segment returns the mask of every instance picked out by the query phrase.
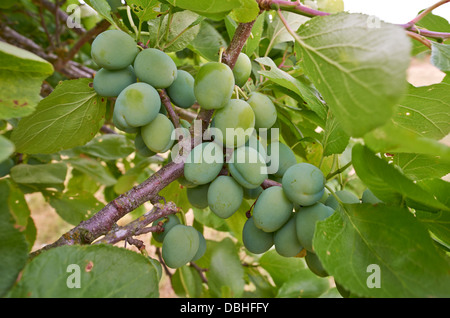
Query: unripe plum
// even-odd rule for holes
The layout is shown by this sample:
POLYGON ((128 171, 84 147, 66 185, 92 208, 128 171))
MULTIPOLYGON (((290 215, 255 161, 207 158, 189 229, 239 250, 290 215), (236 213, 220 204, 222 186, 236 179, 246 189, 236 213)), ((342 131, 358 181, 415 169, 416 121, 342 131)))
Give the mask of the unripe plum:
POLYGON ((131 36, 120 30, 108 30, 99 34, 92 43, 91 48, 91 56, 95 63, 102 68, 113 70, 123 69, 132 64, 139 51, 137 44, 131 36))
POLYGON ((252 253, 259 254, 263 253, 267 251, 272 247, 274 243, 273 238, 273 233, 264 232, 260 229, 256 227, 253 221, 253 216, 247 219, 244 225, 242 233, 242 237, 243 243, 247 250, 252 253))
POLYGON ((248 103, 242 100, 237 99, 233 99, 229 101, 228 105, 216 111, 214 119, 214 127, 221 131, 223 144, 228 148, 234 148, 239 147, 245 144, 254 131, 255 117, 252 109, 248 103))
POLYGON ((134 64, 135 73, 139 80, 151 85, 155 88, 167 88, 174 82, 177 77, 177 68, 175 62, 171 58, 171 57, 162 51, 154 48, 147 48, 139 53, 136 57, 134 64))
POLYGON ((123 90, 120 93, 116 100, 113 117, 115 116, 120 125, 126 127, 138 127, 146 125, 156 118, 161 107, 161 102, 160 97, 155 88, 145 83, 139 82, 130 85, 123 90))
POLYGON ((299 208, 295 215, 296 221, 296 230, 298 239, 300 243, 307 251, 314 252, 313 245, 313 239, 315 230, 316 222, 326 219, 334 213, 333 209, 319 202, 318 202, 313 205, 299 208))
POLYGON ((258 151, 251 147, 243 146, 234 150, 231 158, 228 163, 228 167, 231 174, 234 179, 245 188, 254 189, 260 186, 265 179, 267 179, 266 166, 264 159, 258 151))
POLYGON ((265 189, 259 196, 253 208, 253 219, 256 227, 266 232, 274 232, 281 228, 289 219, 293 214, 293 205, 291 201, 289 201, 282 188, 278 186, 272 186, 272 187, 265 189))
POLYGON ((325 178, 321 170, 309 163, 298 163, 288 168, 284 174, 282 180, 282 186, 288 198, 293 202, 300 205, 305 206, 313 205, 315 203, 323 197, 325 182, 325 178))
POLYGON ((240 87, 241 87, 246 83, 249 78, 251 74, 252 68, 251 60, 250 59, 246 54, 241 52, 238 57, 232 71, 235 79, 235 84, 240 87))
POLYGON ((164 261, 167 266, 174 269, 183 266, 192 260, 197 253, 200 245, 200 238, 197 230, 191 226, 180 224, 176 225, 168 232, 163 241, 162 250, 162 256, 164 261))
POLYGON ((277 112, 275 106, 269 97, 261 93, 257 92, 252 92, 249 96, 248 103, 252 108, 255 115, 255 129, 265 128, 269 129, 274 125, 277 119, 277 112))
POLYGON ((279 229, 274 233, 274 241, 275 249, 280 256, 289 257, 293 257, 297 255, 301 252, 303 248, 298 240, 296 232, 296 225, 295 218, 291 217, 288 222, 279 229))
POLYGON ((207 195, 208 204, 212 212, 221 218, 225 219, 229 217, 235 213, 239 208, 243 200, 243 189, 232 177, 223 175, 224 176, 219 176, 213 181, 211 183, 208 190, 207 195))
POLYGON ((219 109, 224 107, 228 104, 233 92, 235 84, 234 76, 232 70, 225 64, 218 62, 210 62, 201 66, 196 76, 194 86, 194 93, 197 101, 202 108, 210 110, 213 109, 219 109))
POLYGON ((217 177, 223 166, 223 150, 219 145, 213 142, 203 142, 192 149, 186 159, 184 167, 184 176, 186 180, 194 184, 199 185, 209 183, 217 177))
POLYGON ((163 153, 169 150, 172 146, 174 142, 172 138, 172 133, 174 129, 174 126, 170 119, 164 115, 158 113, 155 119, 146 125, 141 127, 141 132, 144 142, 149 149, 157 153, 163 153))
POLYGON ((177 70, 177 76, 173 83, 167 89, 167 93, 170 98, 175 105, 185 109, 191 107, 195 103, 196 99, 194 93, 194 77, 189 73, 183 70, 177 70))
POLYGON ((208 207, 208 201, 207 197, 209 186, 211 184, 207 183, 209 184, 200 185, 193 187, 188 187, 186 191, 187 191, 187 197, 189 202, 192 206, 200 209, 204 209, 208 207))
POLYGON ((93 82, 93 87, 96 92, 101 96, 108 97, 117 97, 123 89, 132 84, 136 82, 136 76, 134 73, 133 67, 131 65, 121 70, 110 70, 103 68, 98 71, 95 76, 93 82))

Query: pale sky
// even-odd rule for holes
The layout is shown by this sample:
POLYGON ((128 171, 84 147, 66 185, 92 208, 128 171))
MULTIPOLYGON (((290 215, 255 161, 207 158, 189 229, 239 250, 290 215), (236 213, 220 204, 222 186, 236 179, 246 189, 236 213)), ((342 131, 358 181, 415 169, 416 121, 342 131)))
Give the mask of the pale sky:
MULTIPOLYGON (((345 8, 346 11, 354 13, 363 13, 376 16, 386 22, 400 24, 407 23, 416 16, 418 12, 438 2, 438 0, 344 0, 345 8)), ((433 13, 449 20, 450 20, 450 3, 447 3, 434 10, 433 13)))

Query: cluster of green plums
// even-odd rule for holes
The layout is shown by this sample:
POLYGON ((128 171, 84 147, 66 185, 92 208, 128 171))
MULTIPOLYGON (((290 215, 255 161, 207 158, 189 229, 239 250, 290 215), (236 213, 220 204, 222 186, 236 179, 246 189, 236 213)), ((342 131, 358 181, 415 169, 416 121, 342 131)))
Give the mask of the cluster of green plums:
POLYGON ((184 108, 191 107, 195 102, 195 97, 193 93, 194 78, 191 74, 183 70, 179 70, 171 57, 162 51, 154 48, 141 49, 130 35, 120 30, 107 30, 96 37, 92 44, 91 51, 92 60, 102 68, 96 74, 93 81, 93 87, 98 94, 105 97, 116 97, 113 114, 113 122, 116 128, 128 133, 136 133, 135 145, 138 152, 144 156, 150 156, 170 150, 175 141, 172 137, 174 126, 171 120, 167 117, 165 107, 163 107, 158 89, 165 89, 172 102, 178 106, 184 108))
POLYGON ((265 149, 259 144, 257 148, 248 144, 233 149, 231 156, 232 160, 227 161, 220 145, 214 142, 204 142, 192 150, 184 166, 184 177, 179 180, 181 184, 187 187, 187 197, 192 206, 203 209, 208 207, 217 216, 224 219, 231 217, 240 207, 244 199, 255 200, 253 207, 243 228, 242 236, 243 244, 250 253, 261 254, 274 247, 278 254, 285 257, 304 257, 308 266, 318 276, 328 276, 314 250, 313 241, 316 223, 330 217, 340 206, 335 194, 342 203, 376 203, 380 202, 369 189, 365 191, 361 200, 351 192, 346 190, 336 191, 333 196, 325 191, 326 178, 320 169, 310 163, 298 162, 291 148, 277 140, 278 157, 270 160, 278 160, 279 168, 274 174, 265 173, 262 168, 269 163, 266 160, 275 143, 270 143, 265 149), (267 187, 262 184, 269 178, 277 181, 281 184, 267 187))
MULTIPOLYGON (((194 78, 190 73, 178 69, 169 55, 155 48, 141 48, 127 33, 117 30, 109 30, 100 34, 92 43, 91 57, 101 68, 94 77, 93 87, 100 96, 116 97, 113 115, 113 122, 117 128, 128 133, 136 133, 135 144, 137 150, 141 155, 150 156, 170 150, 175 151, 173 134, 174 125, 164 112, 159 90, 164 89, 174 105, 187 109, 196 103, 202 108, 215 111, 209 129, 216 132, 210 140, 205 140, 196 146, 187 154, 184 164, 184 175, 177 180, 187 189, 187 197, 192 206, 201 209, 208 208, 217 216, 224 219, 231 217, 241 206, 244 199, 254 200, 254 205, 243 228, 242 239, 248 251, 257 254, 263 253, 273 247, 281 255, 287 257, 304 256, 310 269, 319 276, 327 275, 314 251, 313 240, 316 222, 327 218, 340 208, 335 196, 325 193, 326 179, 320 169, 309 163, 299 162, 291 148, 276 138, 272 139, 270 131, 277 121, 277 110, 271 99, 261 92, 253 91, 247 95, 238 93, 250 77, 252 68, 251 62, 246 54, 240 54, 233 69, 220 62, 208 62, 200 66, 194 78), (268 179, 276 180, 280 186, 266 186, 262 184, 268 179), (267 168, 271 166, 279 167, 273 171, 267 168), (262 136, 261 131, 270 134, 262 136)), ((155 240, 162 243, 162 256, 167 266, 177 268, 200 258, 205 252, 206 242, 202 234, 193 227, 181 223, 176 214, 157 220, 154 224, 160 224, 162 231, 152 233, 155 240)), ((362 202, 349 191, 339 191, 335 193, 343 203, 357 203, 362 202)), ((361 201, 374 203, 380 201, 367 190, 361 201)), ((181 120, 183 127, 187 128, 190 124, 181 120)))

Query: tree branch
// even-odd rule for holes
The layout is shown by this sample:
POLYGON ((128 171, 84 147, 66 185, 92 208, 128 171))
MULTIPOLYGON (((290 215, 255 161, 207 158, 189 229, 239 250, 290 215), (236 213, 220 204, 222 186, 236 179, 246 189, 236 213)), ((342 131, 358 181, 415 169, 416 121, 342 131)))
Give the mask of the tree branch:
MULTIPOLYGON (((58 20, 61 21, 66 21, 69 19, 69 15, 58 7, 58 6, 48 0, 32 0, 35 5, 39 6, 43 6, 50 12, 58 16, 58 20)), ((71 29, 77 34, 81 35, 86 33, 86 31, 83 27, 75 28, 77 27, 71 29)))
POLYGON ((65 245, 84 244, 90 244, 102 235, 106 235, 121 218, 141 205, 149 201, 159 193, 163 188, 183 175, 183 169, 184 165, 181 163, 177 164, 172 162, 163 167, 144 182, 136 186, 127 192, 121 195, 109 203, 102 209, 89 219, 84 221, 63 235, 55 242, 45 246, 41 249, 30 254, 30 258, 36 256, 42 252, 51 248, 65 245))
POLYGON ((407 29, 415 25, 416 24, 427 15, 440 6, 441 6, 449 2, 450 2, 450 0, 441 0, 420 13, 416 17, 406 24, 403 26, 407 29))
MULTIPOLYGON (((24 49, 29 51, 37 55, 53 64, 53 63, 59 59, 55 54, 51 53, 46 53, 40 46, 30 39, 27 38, 9 27, 5 25, 1 25, 0 30, 0 37, 6 42, 24 49)), ((55 70, 59 72, 64 75, 70 79, 81 78, 92 78, 95 72, 95 71, 91 69, 73 61, 68 61, 66 65, 60 66, 55 63, 55 70)))
POLYGON ((252 28, 256 20, 248 23, 240 23, 237 28, 234 35, 232 40, 226 51, 222 54, 222 62, 228 65, 232 70, 242 49, 251 33, 252 28))
MULTIPOLYGON (((279 0, 256 0, 259 5, 261 10, 269 11, 270 10, 278 10, 287 11, 299 14, 305 16, 309 17, 324 16, 330 15, 330 13, 325 12, 318 10, 312 9, 304 5, 299 2, 295 2, 279 0)), ((437 32, 419 28, 410 22, 403 24, 396 24, 406 30, 407 30, 421 35, 427 37, 439 40, 444 40, 450 38, 450 33, 444 32, 437 32)), ((445 3, 450 2, 449 0, 445 0, 439 2, 431 7, 425 11, 427 11, 432 7, 432 10, 441 5, 445 3)), ((414 23, 416 23, 421 19, 430 12, 424 13, 423 11, 423 16, 420 15, 411 21, 414 23)))
POLYGON ((180 128, 180 123, 178 115, 174 110, 171 103, 170 99, 165 90, 166 89, 160 89, 159 92, 160 98, 163 105, 167 111, 167 112, 175 127, 176 128, 180 128))
POLYGON ((147 213, 124 226, 117 228, 110 232, 101 239, 95 242, 95 244, 107 243, 108 244, 114 244, 123 240, 127 240, 127 239, 137 235, 141 235, 151 231, 148 230, 154 231, 158 230, 158 227, 152 227, 148 228, 147 225, 160 218, 167 216, 171 214, 175 214, 178 210, 173 202, 169 202, 164 205, 158 203, 147 213))

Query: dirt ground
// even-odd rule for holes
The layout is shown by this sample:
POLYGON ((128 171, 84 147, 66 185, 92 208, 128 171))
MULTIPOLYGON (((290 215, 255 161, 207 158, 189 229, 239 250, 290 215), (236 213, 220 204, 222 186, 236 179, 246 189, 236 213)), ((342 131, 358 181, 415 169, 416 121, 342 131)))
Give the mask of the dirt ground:
MULTIPOLYGON (((37 237, 33 250, 38 249, 44 245, 53 242, 57 239, 64 233, 73 227, 60 218, 55 211, 44 199, 41 194, 36 193, 26 196, 27 201, 32 212, 32 217, 38 230, 37 237)), ((427 57, 422 59, 416 59, 412 61, 411 66, 408 71, 408 81, 415 86, 422 86, 440 82, 446 74, 441 72, 430 64, 427 57)), ((161 283, 160 294, 161 298, 176 297, 171 287, 167 277, 164 275, 161 283)), ((148 245, 147 250, 151 256, 155 256, 155 247, 148 245)), ((146 237, 139 237, 145 242, 149 242, 150 235, 146 237)), ((450 145, 450 139, 448 135, 445 142, 450 145)), ((129 221, 126 217, 121 222, 129 221)), ((215 235, 212 231, 209 235, 215 235)), ((187 213, 188 216, 192 213, 187 213)))

